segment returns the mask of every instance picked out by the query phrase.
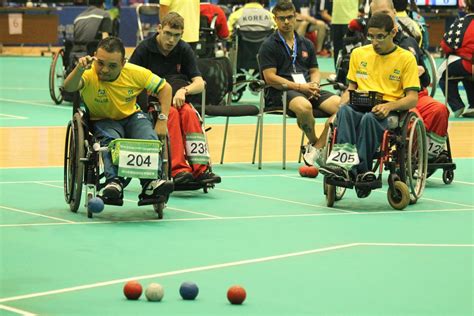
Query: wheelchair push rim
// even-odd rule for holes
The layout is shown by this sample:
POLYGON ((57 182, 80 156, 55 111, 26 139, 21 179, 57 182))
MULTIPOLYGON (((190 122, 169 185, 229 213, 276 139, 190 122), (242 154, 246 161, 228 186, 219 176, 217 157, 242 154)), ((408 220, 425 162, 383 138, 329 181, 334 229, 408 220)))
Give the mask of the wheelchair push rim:
POLYGON ((63 99, 62 91, 64 85, 64 81, 66 73, 64 65, 64 50, 60 49, 57 53, 53 55, 53 59, 50 67, 49 76, 49 85, 50 95, 53 101, 58 105, 62 103, 63 99))

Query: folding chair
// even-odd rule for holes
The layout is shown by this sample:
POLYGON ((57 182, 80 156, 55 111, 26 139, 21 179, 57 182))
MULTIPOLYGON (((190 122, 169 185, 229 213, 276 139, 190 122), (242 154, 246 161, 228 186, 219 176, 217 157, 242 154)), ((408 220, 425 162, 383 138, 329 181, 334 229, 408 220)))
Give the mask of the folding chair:
POLYGON ((138 27, 137 41, 137 45, 145 39, 145 34, 147 35, 151 32, 156 32, 156 26, 158 25, 159 17, 159 8, 160 8, 159 4, 151 3, 145 4, 139 4, 136 8, 136 12, 138 27), (152 26, 152 24, 147 22, 152 20, 156 22, 156 24, 152 26), (146 19, 147 23, 142 22, 142 15, 146 19))

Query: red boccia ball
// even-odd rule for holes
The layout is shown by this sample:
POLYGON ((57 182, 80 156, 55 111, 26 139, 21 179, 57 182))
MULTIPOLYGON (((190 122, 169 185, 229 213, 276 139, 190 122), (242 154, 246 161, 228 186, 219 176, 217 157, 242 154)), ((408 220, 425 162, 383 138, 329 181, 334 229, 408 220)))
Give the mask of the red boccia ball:
POLYGON ((235 285, 235 286, 230 287, 227 292, 227 297, 230 303, 239 305, 243 303, 243 302, 246 298, 246 292, 244 288, 240 286, 235 285))
POLYGON ((129 281, 124 285, 123 292, 127 299, 132 300, 138 300, 141 295, 143 290, 141 285, 139 282, 135 281, 129 281))
POLYGON ((307 177, 311 178, 315 178, 317 177, 319 173, 319 169, 317 167, 311 166, 313 167, 307 167, 306 171, 305 172, 307 177))
POLYGON ((299 173, 301 177, 306 177, 307 175, 307 169, 308 167, 304 165, 298 168, 299 172, 299 173))

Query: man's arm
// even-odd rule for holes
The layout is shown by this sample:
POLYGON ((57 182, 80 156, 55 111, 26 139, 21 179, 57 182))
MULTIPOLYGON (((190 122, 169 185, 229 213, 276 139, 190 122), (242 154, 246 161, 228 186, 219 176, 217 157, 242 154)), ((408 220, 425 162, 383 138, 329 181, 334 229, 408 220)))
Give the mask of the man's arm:
POLYGON ((279 90, 294 90, 302 93, 308 96, 314 95, 316 89, 314 88, 315 86, 308 83, 304 84, 296 83, 277 75, 277 71, 276 68, 268 68, 263 70, 263 74, 265 82, 269 85, 279 90))
POLYGON ((200 76, 196 76, 191 79, 191 84, 188 85, 183 87, 176 91, 175 95, 173 98, 173 105, 178 108, 180 108, 185 103, 185 99, 186 95, 192 95, 200 93, 204 90, 205 86, 203 78, 200 76))
POLYGON ((414 90, 406 90, 405 96, 397 100, 377 105, 372 108, 372 112, 379 118, 386 118, 391 111, 398 111, 409 110, 412 108, 416 107, 418 99, 418 92, 414 90))
POLYGON ((74 92, 80 90, 83 86, 83 82, 81 78, 84 71, 91 68, 93 61, 97 58, 89 56, 84 56, 79 59, 77 65, 64 81, 64 90, 68 92, 74 92))
MULTIPOLYGON (((166 82, 161 90, 156 94, 151 94, 154 96, 158 99, 161 106, 161 113, 167 116, 169 115, 170 105, 171 105, 172 89, 170 85, 166 82)), ((166 135, 167 133, 167 120, 158 120, 155 125, 155 130, 157 134, 157 135, 162 137, 166 135)))

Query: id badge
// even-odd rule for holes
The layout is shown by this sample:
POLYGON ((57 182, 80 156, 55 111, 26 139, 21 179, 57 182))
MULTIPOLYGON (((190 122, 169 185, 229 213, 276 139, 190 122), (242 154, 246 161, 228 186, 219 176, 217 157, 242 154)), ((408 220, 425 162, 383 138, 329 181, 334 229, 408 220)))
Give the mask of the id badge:
POLYGON ((307 83, 305 78, 303 74, 301 73, 293 73, 295 74, 291 74, 294 82, 300 84, 305 84, 307 83))

